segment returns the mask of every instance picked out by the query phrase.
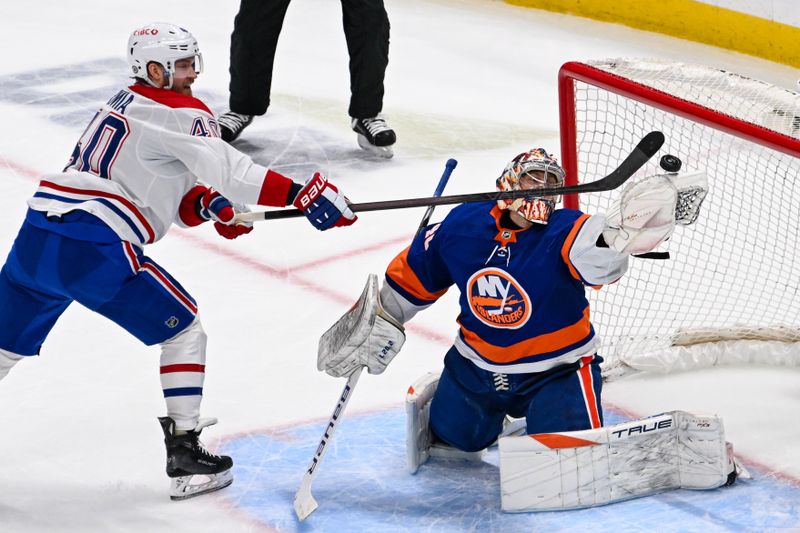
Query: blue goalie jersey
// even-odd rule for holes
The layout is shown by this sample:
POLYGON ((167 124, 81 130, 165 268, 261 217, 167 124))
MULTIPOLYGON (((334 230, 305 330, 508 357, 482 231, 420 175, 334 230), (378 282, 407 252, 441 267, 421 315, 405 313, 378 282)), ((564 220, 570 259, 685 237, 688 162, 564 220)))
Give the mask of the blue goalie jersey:
POLYGON ((507 373, 541 372, 559 365, 573 362, 596 352, 596 339, 585 291, 617 280, 626 271, 628 255, 595 245, 606 223, 602 216, 590 216, 575 210, 557 209, 545 225, 535 224, 526 229, 509 229, 501 225, 502 211, 492 202, 458 205, 442 223, 430 226, 390 263, 386 273, 387 287, 398 295, 406 316, 426 307, 443 295, 452 284, 460 290, 459 332, 453 344, 460 354, 485 370, 507 373))

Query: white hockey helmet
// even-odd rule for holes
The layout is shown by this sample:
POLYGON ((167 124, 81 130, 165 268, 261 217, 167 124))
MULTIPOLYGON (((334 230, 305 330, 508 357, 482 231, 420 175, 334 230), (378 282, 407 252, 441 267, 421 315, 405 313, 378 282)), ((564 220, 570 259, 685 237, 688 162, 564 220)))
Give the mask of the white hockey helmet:
POLYGON ((196 39, 189 31, 171 23, 155 22, 136 29, 128 39, 127 57, 134 77, 143 79, 150 84, 154 85, 147 72, 147 65, 151 62, 156 62, 164 68, 169 80, 167 88, 171 88, 174 71, 175 61, 188 58, 193 58, 195 71, 198 75, 202 72, 203 66, 202 56, 196 39))
MULTIPOLYGON (((503 191, 519 190, 523 188, 521 181, 525 179, 531 180, 533 187, 529 184, 526 188, 536 189, 540 188, 561 187, 564 183, 565 173, 553 156, 549 154, 542 148, 535 148, 518 155, 507 164, 503 172, 496 182, 498 190, 503 191)), ((560 200, 560 196, 554 197, 532 197, 502 200, 498 200, 498 206, 502 209, 508 209, 516 212, 525 219, 531 222, 546 224, 555 206, 560 200)))

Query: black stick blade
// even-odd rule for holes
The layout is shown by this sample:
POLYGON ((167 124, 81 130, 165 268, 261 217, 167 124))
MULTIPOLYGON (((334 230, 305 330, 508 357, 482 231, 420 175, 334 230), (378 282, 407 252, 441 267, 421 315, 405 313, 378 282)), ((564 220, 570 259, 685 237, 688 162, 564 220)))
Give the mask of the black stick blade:
MULTIPOLYGON (((616 189, 624 183, 649 160, 656 154, 663 144, 665 140, 664 134, 659 131, 653 131, 644 136, 634 149, 617 168, 607 176, 599 180, 572 187, 579 187, 582 189, 574 192, 601 192, 616 189)), ((564 187, 565 192, 561 194, 571 194, 565 190, 571 187, 564 187)))

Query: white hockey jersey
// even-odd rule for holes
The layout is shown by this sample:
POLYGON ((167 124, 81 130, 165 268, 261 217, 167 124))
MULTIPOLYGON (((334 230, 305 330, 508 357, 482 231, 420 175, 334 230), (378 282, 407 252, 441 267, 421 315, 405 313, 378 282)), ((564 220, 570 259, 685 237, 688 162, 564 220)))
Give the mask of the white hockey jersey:
POLYGON ((59 215, 76 209, 88 212, 102 220, 123 240, 142 245, 154 242, 163 237, 173 222, 181 223, 178 214, 181 199, 198 181, 215 188, 234 203, 284 206, 292 201, 288 196, 294 181, 255 163, 246 155, 231 147, 219 137, 217 124, 213 114, 199 99, 169 90, 137 84, 120 91, 101 107, 80 138, 64 172, 44 175, 38 189, 28 203, 31 209, 53 215, 59 215))

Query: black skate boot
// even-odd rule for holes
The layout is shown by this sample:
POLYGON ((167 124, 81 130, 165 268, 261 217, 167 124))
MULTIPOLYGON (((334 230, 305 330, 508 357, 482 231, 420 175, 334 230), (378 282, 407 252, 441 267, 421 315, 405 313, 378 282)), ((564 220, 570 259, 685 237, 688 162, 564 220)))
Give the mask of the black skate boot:
POLYGON ((170 496, 172 500, 182 500, 224 488, 231 484, 233 480, 231 468, 233 464, 231 457, 211 454, 203 446, 198 437, 203 428, 217 423, 216 418, 201 419, 196 428, 184 434, 175 435, 175 422, 169 417, 159 417, 159 421, 164 432, 167 455, 166 471, 171 480, 170 496))
POLYGON ((394 131, 388 126, 383 118, 377 116, 370 118, 353 118, 351 124, 353 131, 357 133, 359 146, 363 149, 382 157, 390 158, 394 155, 391 147, 396 141, 396 136, 394 131))
POLYGON ((229 111, 218 116, 218 123, 220 127, 220 134, 223 140, 229 143, 235 140, 242 132, 253 120, 253 115, 246 115, 229 111))

